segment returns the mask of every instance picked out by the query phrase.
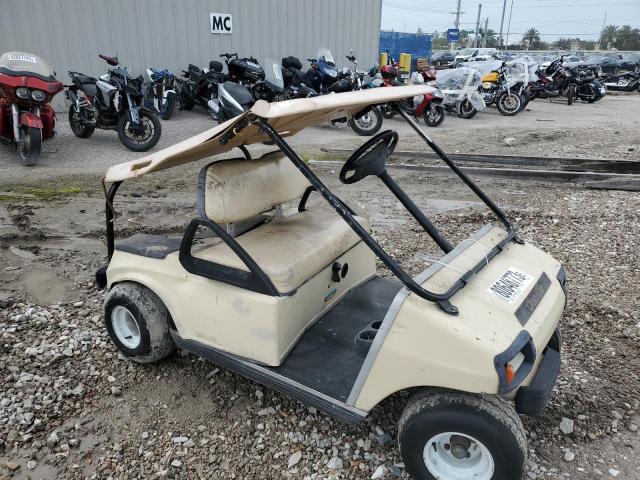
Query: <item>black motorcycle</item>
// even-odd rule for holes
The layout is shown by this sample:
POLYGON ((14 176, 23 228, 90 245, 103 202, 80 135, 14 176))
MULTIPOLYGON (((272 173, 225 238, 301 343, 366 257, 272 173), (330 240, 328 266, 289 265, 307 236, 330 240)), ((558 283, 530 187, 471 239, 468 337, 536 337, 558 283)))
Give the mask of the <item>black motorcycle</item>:
POLYGON ((254 57, 240 58, 237 53, 225 53, 220 55, 220 57, 224 58, 228 69, 227 80, 245 85, 253 84, 263 79, 265 74, 264 68, 263 68, 254 57))
POLYGON ((539 69, 535 72, 539 80, 529 83, 530 101, 537 98, 544 99, 550 99, 562 96, 566 96, 568 105, 572 104, 576 94, 576 85, 570 80, 574 73, 568 68, 563 66, 564 56, 561 56, 544 69, 539 69))
POLYGON ((69 71, 73 84, 67 86, 66 96, 71 103, 69 111, 69 120, 70 126, 75 135, 81 138, 89 138, 96 128, 111 130, 117 130, 120 141, 131 150, 141 152, 148 150, 157 144, 161 135, 161 124, 155 113, 143 105, 143 77, 132 78, 125 67, 119 65, 118 58, 100 55, 112 68, 98 80, 81 73, 69 71))
POLYGON ((593 103, 603 98, 606 94, 606 88, 598 79, 598 67, 590 66, 578 67, 570 68, 571 76, 569 82, 569 89, 574 93, 576 98, 589 103, 593 103))
POLYGON ((210 61, 208 70, 204 70, 197 66, 192 64, 189 65, 187 70, 182 71, 183 78, 177 79, 178 87, 178 98, 181 110, 191 110, 196 105, 202 106, 213 119, 217 121, 217 116, 213 107, 212 100, 216 99, 218 95, 218 88, 219 84, 225 81, 225 76, 222 72, 223 66, 219 61, 210 61))
POLYGON ((619 75, 611 76, 604 79, 604 86, 611 91, 621 91, 632 92, 636 89, 640 94, 640 72, 629 72, 619 75))
POLYGON ((315 90, 306 84, 306 76, 302 69, 302 63, 297 57, 289 56, 281 59, 281 64, 285 90, 284 95, 285 99, 296 98, 305 98, 319 95, 315 90))

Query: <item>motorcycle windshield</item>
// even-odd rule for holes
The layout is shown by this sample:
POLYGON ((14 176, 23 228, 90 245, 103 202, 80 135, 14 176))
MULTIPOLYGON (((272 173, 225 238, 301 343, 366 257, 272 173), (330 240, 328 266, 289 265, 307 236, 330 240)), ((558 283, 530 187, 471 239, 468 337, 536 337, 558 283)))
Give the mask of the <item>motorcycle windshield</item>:
POLYGON ((469 62, 465 64, 465 67, 473 68, 478 71, 482 75, 484 75, 500 68, 503 62, 499 61, 480 61, 478 62, 469 62))
POLYGON ((276 61, 272 59, 266 58, 264 64, 265 78, 265 82, 268 88, 278 93, 282 93, 284 90, 284 83, 283 76, 280 64, 276 61))
POLYGON ((325 47, 320 47, 317 53, 317 57, 318 61, 322 61, 331 65, 335 67, 335 61, 329 49, 325 47))
POLYGON ((475 68, 463 67, 450 70, 443 70, 439 72, 436 81, 436 85, 439 89, 444 90, 473 91, 477 89, 481 83, 481 74, 475 68))
POLYGON ((54 72, 48 64, 41 58, 33 54, 22 52, 8 52, 0 56, 0 69, 4 74, 12 76, 25 76, 32 75, 40 77, 46 80, 55 80, 54 72))

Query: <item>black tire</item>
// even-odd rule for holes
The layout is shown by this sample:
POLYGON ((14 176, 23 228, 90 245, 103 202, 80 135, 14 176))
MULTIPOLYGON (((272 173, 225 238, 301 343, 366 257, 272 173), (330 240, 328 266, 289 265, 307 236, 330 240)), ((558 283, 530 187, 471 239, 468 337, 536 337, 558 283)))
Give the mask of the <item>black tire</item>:
POLYGON ((173 115, 175 110, 176 100, 174 94, 169 94, 166 99, 166 103, 162 104, 161 102, 160 111, 160 118, 163 120, 169 120, 173 115))
POLYGON ((144 128, 144 135, 138 136, 129 126, 130 122, 129 117, 129 111, 126 112, 119 118, 117 130, 120 141, 130 150, 138 152, 144 152, 154 147, 159 141, 161 134, 161 124, 157 116, 153 112, 146 110, 140 110, 139 115, 144 128), (154 130, 150 131, 151 127, 154 130), (137 139, 132 137, 139 137, 137 139))
MULTIPOLYGON (((527 449, 524 428, 518 416, 509 403, 493 396, 485 396, 437 390, 423 390, 410 399, 399 421, 398 439, 400 451, 407 470, 413 478, 421 480, 434 480, 438 478, 431 473, 424 458, 425 447, 435 436, 449 432, 471 437, 481 444, 489 452, 495 468, 491 480, 521 480, 524 474, 527 449)), ((453 448, 447 449, 446 444, 439 454, 454 456, 453 448)), ((473 452, 474 442, 471 447, 467 444, 465 450, 473 452)), ((447 480, 441 476, 439 480, 447 480)))
POLYGON ((69 110, 69 124, 71 129, 76 136, 80 138, 88 138, 95 132, 95 127, 86 125, 84 125, 80 122, 79 113, 76 112, 74 106, 72 105, 69 110))
POLYGON ((471 103, 467 98, 460 105, 459 117, 465 119, 470 119, 474 117, 478 112, 478 111, 471 103))
POLYGON ((171 317, 166 307, 156 294, 147 288, 137 283, 131 282, 123 282, 114 286, 106 296, 104 305, 105 317, 105 324, 109 335, 116 348, 125 356, 138 363, 150 363, 159 361, 171 355, 176 348, 169 331, 172 325, 171 317), (125 345, 118 337, 114 323, 118 314, 118 307, 123 308, 130 313, 138 328, 140 338, 137 346, 132 348, 125 345))
POLYGON ((446 113, 444 108, 440 105, 430 103, 428 107, 424 110, 423 115, 423 119, 427 126, 434 127, 441 125, 444 121, 446 113))
POLYGON ((381 110, 382 114, 385 119, 390 119, 394 118, 397 113, 394 109, 387 105, 381 108, 381 110))
POLYGON ((498 110, 502 115, 507 116, 513 116, 521 111, 522 103, 522 97, 516 93, 512 93, 505 91, 499 95, 496 101, 496 106, 498 110))
POLYGON ((379 108, 374 108, 360 118, 361 119, 350 118, 348 123, 352 130, 359 135, 364 136, 371 136, 377 133, 381 129, 383 122, 383 117, 379 108))
POLYGON ((576 86, 574 85, 570 85, 567 92, 567 101, 568 105, 572 105, 573 102, 575 97, 576 91, 576 86))
POLYGON ((21 133, 21 137, 17 147, 18 153, 24 166, 33 166, 37 164, 41 152, 42 140, 42 130, 35 127, 22 126, 20 129, 21 133))

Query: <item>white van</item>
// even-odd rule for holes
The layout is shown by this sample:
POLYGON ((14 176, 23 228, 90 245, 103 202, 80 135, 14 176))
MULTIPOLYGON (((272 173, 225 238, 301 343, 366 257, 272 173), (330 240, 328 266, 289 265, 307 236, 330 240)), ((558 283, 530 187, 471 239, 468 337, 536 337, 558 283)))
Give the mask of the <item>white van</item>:
POLYGON ((498 54, 498 50, 494 48, 465 48, 458 52, 455 58, 455 63, 473 61, 484 61, 493 59, 498 54))

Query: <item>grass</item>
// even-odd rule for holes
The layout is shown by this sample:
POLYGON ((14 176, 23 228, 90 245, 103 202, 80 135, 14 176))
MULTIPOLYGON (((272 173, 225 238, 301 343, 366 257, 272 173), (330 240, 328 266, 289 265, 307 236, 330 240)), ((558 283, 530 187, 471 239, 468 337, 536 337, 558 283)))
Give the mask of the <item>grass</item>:
POLYGON ((43 200, 55 200, 76 195, 88 191, 88 190, 78 186, 68 185, 54 188, 48 188, 25 186, 13 186, 0 194, 0 202, 14 201, 43 200))

